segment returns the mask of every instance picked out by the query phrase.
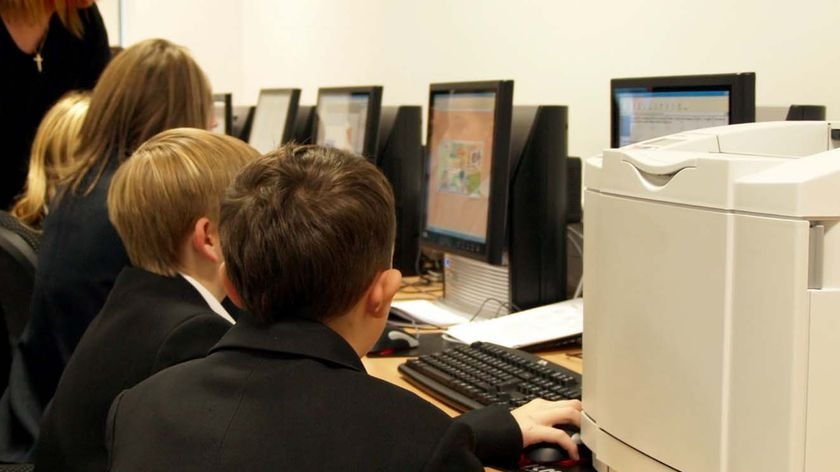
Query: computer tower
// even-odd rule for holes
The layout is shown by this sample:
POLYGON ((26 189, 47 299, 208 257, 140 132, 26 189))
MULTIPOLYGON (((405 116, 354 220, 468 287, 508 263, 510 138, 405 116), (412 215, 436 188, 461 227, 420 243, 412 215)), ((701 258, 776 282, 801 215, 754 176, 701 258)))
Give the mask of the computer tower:
POLYGON ((374 156, 375 162, 391 183, 394 193, 396 210, 397 230, 393 264, 405 275, 416 275, 419 257, 419 244, 421 220, 423 165, 423 149, 421 140, 422 120, 422 110, 420 106, 391 106, 381 108, 378 138, 378 146, 374 156))
POLYGON ((513 112, 511 146, 512 160, 509 209, 508 237, 510 298, 513 310, 524 309, 566 299, 567 258, 566 253, 566 227, 569 204, 569 174, 567 154, 568 110, 565 106, 517 107, 513 112))
POLYGON ((232 135, 246 142, 249 140, 256 106, 234 106, 232 110, 232 120, 231 129, 232 135))
POLYGON ((822 105, 802 105, 793 104, 790 107, 786 116, 786 121, 824 121, 826 118, 826 107, 822 105))
POLYGON ((302 144, 311 144, 315 142, 313 134, 316 115, 316 107, 311 105, 305 106, 298 106, 293 129, 290 139, 287 141, 302 144))
POLYGON ((583 216, 582 201, 582 163, 580 157, 567 157, 567 171, 566 186, 568 191, 567 204, 567 215, 566 217, 567 223, 574 223, 582 221, 583 216))

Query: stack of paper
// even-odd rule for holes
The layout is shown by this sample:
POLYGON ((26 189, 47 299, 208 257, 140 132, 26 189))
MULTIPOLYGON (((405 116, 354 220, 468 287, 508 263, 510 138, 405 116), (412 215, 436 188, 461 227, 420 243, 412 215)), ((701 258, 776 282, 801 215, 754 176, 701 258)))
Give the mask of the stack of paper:
POLYGON ((407 300, 405 301, 393 301, 391 308, 392 312, 408 320, 413 320, 420 323, 444 328, 452 325, 465 323, 470 320, 471 315, 451 308, 438 301, 422 300, 407 300))
POLYGON ((580 335, 583 330, 583 298, 569 300, 522 311, 492 319, 460 324, 447 328, 447 334, 468 344, 478 341, 490 342, 512 348, 519 348, 580 335))

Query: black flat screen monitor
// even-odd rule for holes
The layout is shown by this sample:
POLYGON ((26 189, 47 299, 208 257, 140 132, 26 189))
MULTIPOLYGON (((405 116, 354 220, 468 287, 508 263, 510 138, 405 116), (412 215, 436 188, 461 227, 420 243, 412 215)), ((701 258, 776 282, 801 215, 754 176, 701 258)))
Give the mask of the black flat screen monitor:
POLYGON ((213 104, 214 122, 211 131, 222 134, 232 135, 232 123, 233 119, 232 102, 232 94, 228 93, 222 94, 215 94, 212 96, 213 104))
POLYGON ((290 139, 293 131, 300 94, 300 89, 262 89, 260 93, 255 111, 248 143, 263 155, 273 150, 290 139))
POLYGON ((615 79, 611 80, 611 146, 615 148, 683 131, 755 121, 755 73, 737 73, 729 74, 615 79))
POLYGON ((349 87, 319 88, 316 109, 316 118, 314 135, 316 144, 333 147, 352 152, 373 159, 377 148, 379 120, 382 96, 382 86, 366 86, 364 87, 349 87))
POLYGON ((499 265, 505 248, 505 231, 510 165, 510 144, 513 84, 512 80, 486 82, 434 84, 430 86, 429 118, 427 140, 427 179, 425 191, 425 214, 421 237, 424 245, 499 265))

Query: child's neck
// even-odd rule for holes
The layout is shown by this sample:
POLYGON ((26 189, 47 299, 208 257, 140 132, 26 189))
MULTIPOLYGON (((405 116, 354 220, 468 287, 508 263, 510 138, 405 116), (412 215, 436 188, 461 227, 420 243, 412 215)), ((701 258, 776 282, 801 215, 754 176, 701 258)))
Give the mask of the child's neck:
POLYGON ((199 283, 211 293, 216 299, 220 301, 224 299, 225 293, 220 274, 220 265, 209 261, 186 258, 188 260, 183 260, 179 268, 179 272, 190 277, 199 283))

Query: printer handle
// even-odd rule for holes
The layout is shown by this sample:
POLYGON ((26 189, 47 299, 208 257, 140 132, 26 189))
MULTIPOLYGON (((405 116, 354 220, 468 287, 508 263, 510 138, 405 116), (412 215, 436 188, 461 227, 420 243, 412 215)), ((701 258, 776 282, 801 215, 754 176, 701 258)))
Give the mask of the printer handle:
POLYGON ((696 154, 692 153, 670 152, 672 153, 649 153, 642 150, 630 150, 624 153, 622 161, 627 163, 643 173, 656 176, 671 176, 687 168, 697 168, 697 162, 696 154))

